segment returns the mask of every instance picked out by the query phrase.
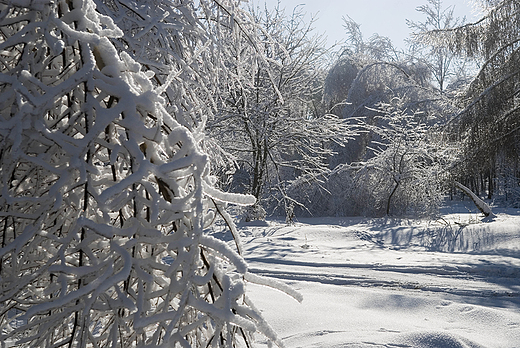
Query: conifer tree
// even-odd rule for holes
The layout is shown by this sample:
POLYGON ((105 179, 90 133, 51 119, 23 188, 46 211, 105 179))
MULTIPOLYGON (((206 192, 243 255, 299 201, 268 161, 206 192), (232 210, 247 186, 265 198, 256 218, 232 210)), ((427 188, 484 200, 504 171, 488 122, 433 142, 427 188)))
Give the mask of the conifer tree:
POLYGON ((431 32, 425 39, 435 44, 441 42, 455 52, 465 54, 481 62, 479 71, 468 89, 464 100, 465 108, 451 123, 452 134, 463 142, 463 150, 456 174, 474 191, 486 190, 490 199, 496 189, 496 178, 501 167, 512 168, 518 175, 520 150, 520 105, 518 101, 518 86, 520 82, 520 2, 512 0, 490 1, 481 1, 484 13, 480 20, 449 30, 439 30, 431 32))

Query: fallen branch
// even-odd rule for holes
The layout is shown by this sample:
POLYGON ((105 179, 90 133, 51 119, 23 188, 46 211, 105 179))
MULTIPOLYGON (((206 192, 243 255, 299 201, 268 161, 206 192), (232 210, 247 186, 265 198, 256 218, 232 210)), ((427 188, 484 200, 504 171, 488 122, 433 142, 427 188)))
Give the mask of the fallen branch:
POLYGON ((460 183, 455 181, 454 183, 456 187, 463 191, 467 196, 469 196, 474 203, 481 212, 487 217, 493 217, 494 215, 491 209, 487 203, 486 203, 476 195, 468 188, 460 183))

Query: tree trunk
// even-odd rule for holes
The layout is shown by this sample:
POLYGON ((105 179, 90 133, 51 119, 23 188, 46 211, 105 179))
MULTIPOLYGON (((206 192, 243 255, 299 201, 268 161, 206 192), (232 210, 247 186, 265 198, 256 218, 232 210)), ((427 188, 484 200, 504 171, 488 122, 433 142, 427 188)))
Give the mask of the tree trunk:
POLYGON ((490 207, 474 193, 469 189, 463 185, 458 182, 454 182, 455 186, 461 190, 473 201, 476 206, 486 217, 493 216, 495 216, 494 215, 490 207))
POLYGON ((488 181, 488 199, 492 199, 493 193, 494 193, 493 180, 492 170, 490 168, 489 172, 488 181))
POLYGON ((398 181, 396 181, 396 184, 389 197, 388 198, 387 202, 386 215, 389 216, 390 214, 389 215, 390 210, 391 200, 396 191, 399 186, 400 182, 398 181))

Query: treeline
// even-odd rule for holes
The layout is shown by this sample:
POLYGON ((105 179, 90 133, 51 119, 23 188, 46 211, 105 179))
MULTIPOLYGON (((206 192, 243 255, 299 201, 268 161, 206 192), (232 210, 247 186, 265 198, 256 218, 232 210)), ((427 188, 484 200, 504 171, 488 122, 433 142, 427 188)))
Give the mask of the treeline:
MULTIPOLYGON (((405 51, 396 49, 388 38, 377 35, 365 39, 358 23, 348 16, 344 17, 345 41, 342 47, 327 51, 323 41, 312 29, 312 23, 305 23, 302 7, 286 14, 280 2, 275 9, 248 9, 261 27, 262 45, 257 48, 268 58, 264 65, 254 62, 240 66, 237 58, 226 60, 245 81, 239 85, 229 86, 228 95, 222 95, 214 117, 208 124, 207 133, 219 148, 221 156, 215 165, 225 189, 253 194, 259 201, 246 218, 262 218, 265 214, 288 215, 406 215, 421 216, 434 214, 445 196, 456 194, 453 182, 460 181, 478 194, 500 204, 516 206, 520 205, 518 102, 518 4, 514 1, 479 1, 483 18, 472 24, 454 16, 453 7, 444 7, 442 0, 429 0, 417 9, 424 18, 417 22, 408 21, 410 36, 405 51)), ((242 47, 236 41, 232 47, 242 47)))

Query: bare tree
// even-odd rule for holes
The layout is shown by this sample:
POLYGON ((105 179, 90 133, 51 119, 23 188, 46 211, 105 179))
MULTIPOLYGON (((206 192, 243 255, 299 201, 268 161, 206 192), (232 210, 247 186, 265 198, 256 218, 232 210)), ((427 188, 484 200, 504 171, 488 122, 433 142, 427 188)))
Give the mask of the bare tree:
POLYGON ((329 143, 345 141, 354 134, 346 123, 333 115, 321 115, 316 109, 321 97, 321 85, 323 78, 321 63, 325 53, 322 38, 313 34, 312 23, 305 24, 302 11, 299 7, 288 17, 279 6, 274 11, 256 10, 253 15, 263 30, 259 33, 262 44, 257 47, 267 57, 263 62, 251 54, 252 47, 247 44, 248 38, 242 35, 233 36, 227 45, 231 56, 226 62, 234 73, 233 79, 226 81, 228 89, 222 94, 219 114, 208 125, 209 133, 216 138, 224 149, 235 157, 241 171, 246 173, 245 190, 255 196, 259 201, 274 189, 282 195, 282 206, 289 207, 290 201, 284 192, 284 182, 303 174, 327 171, 327 158, 331 153, 329 143))

